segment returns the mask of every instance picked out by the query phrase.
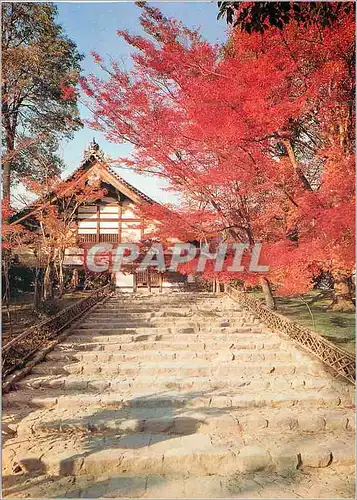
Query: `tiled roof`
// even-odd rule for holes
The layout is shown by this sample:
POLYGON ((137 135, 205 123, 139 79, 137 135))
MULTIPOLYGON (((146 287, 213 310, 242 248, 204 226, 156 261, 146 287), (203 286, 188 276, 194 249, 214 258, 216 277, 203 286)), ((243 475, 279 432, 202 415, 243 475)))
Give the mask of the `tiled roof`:
POLYGON ((154 200, 147 195, 142 192, 137 188, 136 188, 122 178, 119 174, 115 172, 113 168, 106 166, 107 170, 113 175, 123 184, 129 189, 135 192, 135 193, 146 201, 150 203, 156 203, 154 200))

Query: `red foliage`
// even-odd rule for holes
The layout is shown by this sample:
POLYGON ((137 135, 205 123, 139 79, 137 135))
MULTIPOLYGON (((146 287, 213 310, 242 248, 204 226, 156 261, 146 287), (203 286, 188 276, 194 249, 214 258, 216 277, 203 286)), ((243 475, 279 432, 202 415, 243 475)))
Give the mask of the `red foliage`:
POLYGON ((61 99, 64 101, 75 101, 77 97, 77 92, 75 88, 75 87, 67 85, 61 84, 60 83, 61 99))
MULTIPOLYGON (((11 218, 14 214, 14 211, 11 207, 9 201, 9 197, 2 199, 2 222, 1 226, 2 244, 2 248, 5 254, 7 250, 7 252, 10 254, 19 250, 26 245, 33 239, 34 235, 20 224, 11 223, 11 218)), ((3 254, 3 260, 5 260, 5 256, 3 254)))
POLYGON ((37 195, 38 198, 32 207, 31 219, 35 220, 39 226, 40 230, 37 234, 37 238, 34 243, 39 252, 52 255, 54 259, 59 252, 64 252, 66 248, 76 245, 76 214, 79 207, 80 206, 92 203, 104 197, 107 192, 105 189, 101 189, 99 185, 92 185, 87 182, 87 176, 79 171, 69 180, 63 180, 57 177, 48 178, 38 182, 31 179, 25 179, 23 182, 27 189, 37 195))
MULTIPOLYGON (((92 126, 103 131, 111 142, 131 142, 134 146, 134 154, 127 164, 138 171, 150 171, 168 179, 171 187, 181 195, 182 203, 174 210, 164 207, 146 208, 146 215, 162 222, 156 235, 167 241, 171 238, 202 241, 218 236, 225 241, 263 241, 263 258, 270 266, 270 278, 288 294, 311 288, 312 278, 322 270, 353 270, 354 224, 352 208, 354 204, 354 27, 354 17, 343 16, 331 27, 320 30, 316 25, 304 27, 292 22, 282 30, 271 28, 262 35, 233 31, 226 47, 222 49, 203 40, 197 31, 190 30, 174 19, 166 19, 159 10, 143 5, 141 19, 146 36, 134 36, 126 31, 117 32, 136 52, 133 56, 133 69, 124 72, 114 62, 106 80, 91 76, 82 82, 95 116, 92 126), (283 155, 276 152, 284 145, 283 155)), ((257 279, 248 273, 243 276, 248 282, 257 279)), ((233 277, 222 271, 223 279, 233 277)), ((96 59, 103 68, 102 59, 96 55, 96 59)))

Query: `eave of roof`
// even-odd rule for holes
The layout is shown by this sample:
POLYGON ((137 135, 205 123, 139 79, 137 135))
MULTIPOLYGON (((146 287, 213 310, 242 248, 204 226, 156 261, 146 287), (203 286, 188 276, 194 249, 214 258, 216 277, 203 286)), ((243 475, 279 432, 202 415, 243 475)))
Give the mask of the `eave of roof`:
MULTIPOLYGON (((70 181, 82 171, 84 173, 96 165, 103 169, 113 177, 114 182, 113 186, 120 190, 121 185, 141 199, 147 203, 156 204, 157 202, 123 179, 113 168, 108 165, 110 159, 100 150, 98 145, 93 141, 88 149, 84 152, 83 159, 77 169, 66 178, 63 182, 66 183, 70 181)), ((28 218, 45 203, 51 203, 55 201, 56 197, 51 199, 54 193, 49 193, 42 201, 39 199, 15 213, 10 223, 20 222, 28 218)))

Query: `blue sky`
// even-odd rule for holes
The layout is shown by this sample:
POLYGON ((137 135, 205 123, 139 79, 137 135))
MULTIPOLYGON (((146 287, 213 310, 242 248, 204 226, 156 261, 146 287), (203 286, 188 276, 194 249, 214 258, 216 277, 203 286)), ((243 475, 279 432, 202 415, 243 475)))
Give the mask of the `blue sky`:
MULTIPOLYGON (((130 67, 130 49, 121 38, 116 35, 116 30, 126 28, 131 32, 142 33, 139 23, 140 9, 131 2, 57 2, 58 12, 58 21, 63 27, 68 36, 76 43, 79 51, 85 55, 82 65, 84 75, 98 70, 89 53, 94 50, 103 56, 111 56, 126 66, 130 67)), ((224 20, 217 21, 217 2, 195 2, 151 2, 149 4, 160 8, 166 16, 172 16, 182 21, 189 27, 199 27, 202 34, 208 41, 222 43, 226 38, 226 25, 224 20)), ((101 133, 85 128, 80 131, 76 132, 73 140, 62 144, 59 152, 67 166, 64 175, 68 175, 78 166, 81 160, 83 151, 87 146, 94 136, 101 147, 106 153, 114 158, 130 155, 130 146, 113 144, 106 141, 101 133)), ((162 191, 163 181, 150 177, 144 177, 119 167, 118 172, 127 180, 153 198, 162 201, 173 201, 173 195, 162 191)), ((88 117, 88 111, 80 105, 81 114, 83 118, 88 117)))

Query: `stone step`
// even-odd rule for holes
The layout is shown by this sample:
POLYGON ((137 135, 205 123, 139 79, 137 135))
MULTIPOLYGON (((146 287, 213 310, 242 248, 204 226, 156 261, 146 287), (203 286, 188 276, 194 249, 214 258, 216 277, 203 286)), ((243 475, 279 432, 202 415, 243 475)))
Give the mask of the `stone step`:
POLYGON ((101 313, 116 314, 114 313, 127 314, 146 314, 159 313, 162 311, 171 310, 177 312, 189 312, 193 309, 189 307, 181 308, 179 306, 175 307, 162 307, 158 305, 152 305, 152 307, 146 306, 147 305, 142 306, 138 305, 133 306, 129 306, 124 304, 111 304, 107 302, 103 305, 99 307, 95 310, 101 313))
POLYGON ((239 308, 232 310, 224 308, 218 308, 206 307, 208 308, 184 307, 179 305, 176 307, 136 307, 128 308, 125 306, 103 305, 98 307, 92 314, 115 316, 116 314, 118 317, 125 316, 129 316, 138 315, 138 317, 145 315, 150 315, 160 317, 170 316, 185 317, 194 314, 198 315, 203 319, 213 317, 211 318, 230 315, 228 316, 237 317, 245 317, 254 319, 256 317, 247 310, 243 310, 239 308))
POLYGON ((140 310, 146 309, 147 311, 154 310, 171 310, 175 311, 184 310, 205 310, 220 311, 224 310, 241 311, 247 310, 239 304, 227 302, 206 301, 190 302, 185 301, 183 302, 178 301, 174 302, 146 302, 142 301, 124 302, 112 300, 108 300, 98 305, 102 309, 113 307, 115 307, 119 310, 131 311, 135 309, 140 310))
MULTIPOLYGON (((269 330, 249 312, 230 299, 210 294, 175 293, 152 296, 122 295, 112 297, 94 309, 70 335, 49 354, 44 362, 35 366, 32 373, 17 383, 16 389, 3 396, 4 421, 9 429, 3 453, 4 474, 19 485, 14 487, 9 496, 49 497, 166 497, 161 488, 155 490, 155 480, 172 486, 177 476, 182 483, 191 477, 191 489, 172 490, 168 497, 197 498, 200 483, 204 487, 212 480, 222 488, 233 481, 240 483, 235 496, 226 488, 227 497, 250 497, 252 486, 260 488, 256 474, 266 473, 268 478, 283 476, 284 488, 295 496, 296 474, 309 473, 309 485, 315 484, 310 471, 327 471, 318 480, 318 497, 329 494, 326 488, 339 471, 354 464, 354 443, 355 421, 351 392, 339 381, 332 378, 321 364, 269 330), (108 484, 114 486, 122 481, 144 481, 143 488, 116 489, 117 495, 108 493, 108 484), (70 483, 72 490, 47 490, 48 479, 51 485, 70 483), (32 479, 38 484, 43 495, 29 494, 32 479), (249 478, 250 489, 242 491, 242 477, 249 478)), ((312 490, 308 487, 301 496, 305 499, 312 490)), ((342 490, 347 481, 338 475, 342 490)), ((265 497, 263 488, 255 496, 265 497)), ((202 497, 212 498, 212 492, 202 497)))
POLYGON ((172 350, 188 350, 192 349, 192 353, 204 350, 236 349, 240 351, 249 350, 257 350, 272 351, 281 349, 281 344, 279 340, 271 339, 270 337, 259 334, 259 336, 250 335, 243 335, 235 336, 234 341, 230 339, 222 341, 216 341, 209 338, 203 340, 200 338, 194 338, 191 334, 192 342, 180 341, 181 336, 172 337, 172 340, 166 336, 167 340, 156 340, 157 335, 150 335, 148 340, 138 337, 129 335, 121 336, 109 336, 111 337, 99 336, 91 337, 87 336, 73 335, 69 337, 71 341, 63 342, 59 348, 68 349, 74 348, 78 351, 107 351, 114 352, 123 350, 124 351, 157 350, 157 351, 172 350))
POLYGON ((256 362, 236 360, 228 362, 223 360, 218 364, 213 364, 204 360, 199 360, 183 361, 179 359, 173 359, 169 361, 163 361, 158 364, 157 361, 147 361, 140 363, 128 361, 120 362, 111 361, 106 363, 94 362, 92 363, 76 362, 68 364, 61 364, 49 361, 40 363, 34 366, 32 370, 33 374, 53 375, 80 374, 84 375, 89 374, 98 374, 102 377, 118 375, 148 375, 171 374, 179 376, 210 376, 257 375, 275 375, 312 374, 317 372, 315 366, 312 373, 310 365, 297 362, 293 363, 287 363, 283 361, 273 360, 267 360, 256 362))
MULTIPOLYGON (((155 312, 151 311, 134 312, 122 311, 114 310, 101 310, 91 313, 90 317, 94 319, 116 319, 120 320, 127 319, 137 319, 158 318, 167 317, 167 313, 165 313, 159 310, 155 312)), ((187 313, 178 311, 176 314, 172 312, 170 313, 170 317, 185 318, 192 316, 192 312, 188 311, 187 313)))
POLYGON ((144 309, 151 310, 160 308, 165 309, 207 309, 222 310, 226 309, 239 310, 244 309, 236 303, 233 307, 229 302, 222 302, 218 303, 215 301, 208 300, 200 301, 185 300, 157 301, 133 301, 129 303, 121 302, 123 301, 108 300, 99 307, 106 308, 113 308, 126 309, 130 311, 134 309, 144 309))
POLYGON ((110 297, 109 301, 117 301, 131 304, 136 302, 141 303, 149 303, 149 304, 158 302, 161 303, 189 301, 194 302, 214 301, 216 304, 222 302, 227 302, 233 300, 224 295, 219 295, 210 293, 188 292, 179 291, 181 292, 158 294, 132 294, 128 296, 120 295, 114 295, 110 297))
POLYGON ((175 313, 171 311, 167 312, 159 310, 155 312, 149 311, 128 313, 127 311, 107 310, 98 310, 91 313, 90 318, 97 320, 119 320, 117 321, 132 320, 163 319, 172 320, 192 318, 196 320, 215 320, 222 319, 220 320, 239 319, 243 319, 247 320, 251 317, 242 312, 232 312, 228 314, 225 312, 213 313, 209 315, 195 311, 188 311, 186 312, 179 310, 175 313))
MULTIPOLYGON (((138 292, 128 295, 123 293, 117 292, 111 298, 113 301, 114 299, 121 300, 126 300, 130 302, 133 300, 150 300, 159 298, 163 300, 174 299, 172 298, 178 299, 182 296, 183 297, 204 298, 214 298, 218 300, 224 299, 227 297, 221 293, 215 293, 211 291, 195 290, 191 290, 169 291, 169 290, 164 293, 157 295, 145 295, 138 291, 138 292)), ((229 298, 226 299, 230 300, 229 298)))
POLYGON ((129 314, 137 312, 168 312, 172 311, 176 313, 191 312, 200 312, 210 314, 218 314, 230 312, 244 312, 244 314, 252 315, 251 312, 237 305, 233 307, 226 304, 217 306, 216 304, 212 303, 203 304, 185 303, 151 304, 130 304, 132 305, 117 303, 110 303, 106 302, 98 306, 99 311, 112 311, 125 312, 129 314))
POLYGON ((124 299, 115 297, 109 297, 105 304, 113 304, 122 305, 129 308, 138 306, 139 307, 163 306, 161 307, 171 306, 176 307, 183 304, 188 305, 190 304, 195 307, 204 307, 210 305, 216 308, 220 308, 229 307, 233 309, 236 308, 242 308, 242 305, 226 297, 220 300, 213 297, 192 297, 173 297, 153 296, 154 295, 137 299, 134 297, 124 299))
MULTIPOLYGON (((148 320, 137 320, 133 319, 117 320, 113 320, 107 317, 105 320, 93 318, 90 318, 81 324, 81 329, 99 329, 102 331, 113 329, 137 328, 148 328, 171 327, 178 326, 184 328, 200 328, 199 324, 202 319, 198 318, 155 318, 148 320)), ((241 319, 237 321, 231 320, 226 320, 221 318, 217 319, 210 319, 212 318, 206 320, 207 324, 204 329, 206 330, 207 326, 211 329, 214 327, 227 327, 239 329, 247 328, 260 330, 257 324, 247 321, 241 319)))
POLYGON ((244 339, 257 339, 257 334, 261 340, 267 339, 270 340, 276 339, 280 342, 279 337, 259 331, 248 327, 234 328, 213 328, 209 332, 207 328, 203 331, 198 331, 193 328, 153 328, 123 328, 113 329, 115 328, 99 329, 95 328, 91 329, 74 329, 70 338, 80 338, 90 341, 94 339, 101 339, 105 342, 110 341, 110 337, 134 339, 128 341, 136 341, 141 342, 145 340, 169 340, 192 341, 199 340, 204 341, 237 342, 244 339))
POLYGON ((124 297, 125 296, 113 296, 109 297, 108 302, 116 302, 129 305, 128 306, 135 304, 165 304, 173 302, 179 304, 183 302, 200 303, 213 303, 217 306, 224 304, 233 304, 240 305, 227 296, 216 297, 218 296, 210 295, 203 296, 198 294, 184 295, 181 292, 174 295, 170 295, 166 293, 162 295, 142 295, 141 297, 133 295, 124 297))
POLYGON ((324 409, 316 409, 313 415, 303 413, 298 408, 280 409, 266 409, 256 410, 254 415, 245 411, 227 409, 223 412, 217 412, 216 409, 207 408, 196 411, 181 409, 171 412, 166 408, 146 408, 100 409, 91 406, 87 407, 81 407, 61 412, 57 409, 47 410, 38 410, 22 420, 16 429, 18 437, 60 432, 65 433, 76 431, 87 433, 101 433, 109 435, 140 433, 189 435, 196 433, 209 434, 238 435, 246 440, 253 431, 256 436, 266 437, 279 434, 283 431, 294 435, 298 433, 308 433, 311 438, 318 433, 348 432, 352 433, 355 429, 355 413, 351 410, 342 409, 333 411, 324 409))
POLYGON ((97 375, 74 375, 62 376, 50 375, 42 377, 37 375, 32 375, 19 382, 18 386, 22 388, 38 389, 43 388, 59 388, 65 392, 78 390, 95 391, 102 390, 108 392, 135 390, 139 389, 172 390, 177 390, 181 391, 192 390, 207 392, 220 390, 225 391, 236 391, 237 394, 246 392, 267 390, 288 391, 292 389, 305 390, 313 390, 329 389, 337 386, 333 380, 315 378, 302 375, 288 379, 284 376, 271 376, 267 379, 257 376, 245 376, 225 377, 219 376, 203 377, 192 377, 162 374, 163 375, 142 375, 123 377, 113 377, 108 380, 97 375))
POLYGON ((231 307, 232 309, 237 308, 237 309, 242 308, 239 304, 235 303, 232 306, 232 303, 226 300, 220 301, 213 299, 208 298, 195 300, 184 298, 182 300, 178 299, 174 300, 164 300, 153 297, 149 297, 142 300, 137 300, 133 299, 125 301, 119 299, 113 298, 109 298, 104 304, 111 305, 115 305, 129 308, 142 307, 178 307, 183 305, 186 307, 206 307, 211 306, 218 309, 220 308, 231 307))
POLYGON ((180 307, 195 308, 206 308, 210 307, 217 310, 229 308, 233 310, 241 310, 246 309, 238 303, 227 300, 221 301, 217 301, 217 299, 209 299, 193 301, 182 300, 161 301, 153 300, 135 301, 137 300, 125 301, 117 300, 114 298, 110 298, 100 305, 104 307, 107 305, 114 305, 129 309, 136 308, 155 308, 159 307, 164 308, 176 308, 180 307))
POLYGON ((266 352, 253 349, 229 349, 226 347, 221 349, 203 349, 195 351, 194 349, 178 350, 169 349, 161 351, 157 349, 145 350, 140 350, 139 352, 122 350, 119 352, 112 352, 104 351, 94 352, 70 350, 58 350, 50 352, 46 357, 46 360, 61 363, 71 361, 80 361, 93 363, 102 362, 115 362, 136 361, 140 362, 153 361, 160 362, 164 360, 214 360, 215 362, 246 361, 263 361, 267 360, 290 361, 294 359, 293 355, 286 351, 281 350, 277 352, 271 350, 266 352))
POLYGON ((170 292, 168 291, 164 293, 160 294, 153 294, 133 293, 129 295, 117 293, 117 294, 111 296, 110 299, 112 301, 116 300, 129 303, 136 302, 149 302, 160 301, 165 302, 174 300, 179 302, 181 297, 183 301, 187 299, 195 300, 199 300, 206 299, 211 300, 213 299, 218 301, 223 300, 231 300, 230 298, 224 295, 219 295, 211 292, 185 291, 181 291, 170 292))
MULTIPOLYGON (((181 408, 211 408, 224 409, 228 408, 243 409, 301 407, 302 410, 325 407, 338 407, 344 404, 344 396, 339 397, 335 391, 329 390, 318 391, 311 389, 300 390, 292 389, 280 394, 273 390, 265 390, 250 392, 243 387, 229 392, 227 390, 195 391, 188 393, 176 392, 168 390, 154 394, 155 388, 151 387, 140 390, 139 388, 129 390, 118 395, 116 390, 112 392, 101 392, 107 387, 115 387, 114 381, 108 382, 85 378, 73 378, 67 377, 68 395, 65 388, 57 388, 55 383, 50 391, 46 390, 41 393, 30 389, 25 390, 26 386, 22 385, 22 390, 11 393, 4 404, 8 407, 13 406, 28 406, 34 408, 46 408, 58 405, 61 409, 76 408, 82 405, 99 405, 99 408, 118 408, 131 407, 154 408, 162 407, 181 408), (94 393, 86 392, 90 386, 94 393), (74 390, 78 394, 71 394, 74 390)), ((45 381, 43 380, 40 387, 44 387, 45 381)), ((60 380, 52 379, 54 383, 60 380)))
POLYGON ((237 472, 252 473, 263 469, 271 471, 295 471, 300 467, 327 467, 333 464, 338 465, 354 464, 355 460, 354 444, 346 437, 323 439, 317 439, 312 442, 297 437, 293 439, 289 435, 263 445, 253 437, 249 443, 243 443, 240 437, 234 436, 213 438, 209 435, 196 434, 180 436, 165 434, 159 435, 142 433, 122 436, 111 439, 99 436, 87 436, 82 440, 73 438, 53 440, 51 450, 46 449, 45 444, 39 443, 36 450, 27 450, 23 447, 17 461, 26 473, 45 470, 48 475, 56 476, 77 475, 91 475, 97 478, 104 474, 119 475, 123 473, 132 475, 145 474, 176 474, 179 470, 181 475, 204 475, 218 474, 222 476, 232 475, 237 472))
MULTIPOLYGON (((83 475, 79 476, 71 475, 55 478, 47 476, 40 472, 36 474, 36 479, 27 479, 25 486, 27 498, 139 498, 162 499, 193 498, 197 499, 224 498, 319 498, 322 490, 327 498, 339 498, 341 494, 341 481, 343 485, 343 491, 354 492, 355 487, 353 479, 353 466, 344 466, 340 473, 332 463, 327 469, 319 468, 300 468, 294 471, 276 472, 263 470, 254 473, 254 480, 251 473, 245 474, 237 472, 232 475, 223 476, 215 474, 211 475, 188 474, 183 476, 176 474, 164 475, 147 473, 147 475, 115 474, 97 475, 95 482, 92 476, 83 475), (293 477, 293 482, 287 482, 287 475, 293 477)), ((11 497, 16 488, 11 480, 5 477, 3 481, 3 489, 4 497, 11 497)), ((353 499, 354 493, 349 496, 353 499)))

